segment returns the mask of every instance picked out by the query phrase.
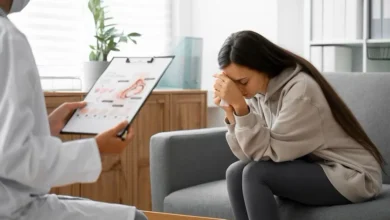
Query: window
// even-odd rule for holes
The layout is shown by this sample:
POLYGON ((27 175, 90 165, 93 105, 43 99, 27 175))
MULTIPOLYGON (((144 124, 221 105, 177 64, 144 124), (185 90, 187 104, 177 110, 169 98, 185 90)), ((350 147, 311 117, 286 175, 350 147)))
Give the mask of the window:
MULTIPOLYGON (((25 33, 29 40, 42 78, 51 78, 49 82, 43 82, 44 89, 58 89, 59 86, 63 89, 79 89, 74 86, 75 80, 70 79, 66 84, 64 78, 77 78, 81 76, 83 69, 83 63, 88 61, 90 50, 89 45, 94 44, 94 25, 92 15, 88 8, 88 0, 35 0, 30 2, 26 8, 20 13, 12 14, 9 17, 22 32, 25 33), (57 77, 61 78, 60 82, 54 82, 51 77, 57 77)), ((108 58, 109 60, 113 56, 141 56, 164 55, 168 52, 172 37, 172 13, 171 0, 106 0, 102 3, 107 6, 108 16, 113 18, 111 22, 117 25, 117 29, 122 30, 126 33, 135 32, 142 34, 137 40, 137 46, 130 42, 126 44, 121 44, 119 48, 121 52, 111 52, 108 58)))

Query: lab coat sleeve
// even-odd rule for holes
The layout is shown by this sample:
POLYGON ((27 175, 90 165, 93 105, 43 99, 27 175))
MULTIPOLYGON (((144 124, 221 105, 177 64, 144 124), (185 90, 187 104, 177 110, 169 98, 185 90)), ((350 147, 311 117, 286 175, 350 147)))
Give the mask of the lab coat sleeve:
MULTIPOLYGON (((0 149, 0 177, 16 181, 28 186, 40 189, 44 188, 71 184, 77 182, 93 182, 99 177, 101 170, 101 163, 100 156, 95 139, 87 139, 63 143, 59 138, 53 137, 43 128, 44 132, 38 132, 33 129, 42 128, 46 126, 35 126, 40 123, 49 123, 46 121, 42 121, 36 120, 37 110, 35 105, 42 94, 41 85, 37 85, 30 74, 37 74, 36 66, 27 40, 22 36, 8 36, 4 33, 0 38, 2 48, 0 48, 0 149)), ((41 108, 46 113, 44 104, 41 108)))

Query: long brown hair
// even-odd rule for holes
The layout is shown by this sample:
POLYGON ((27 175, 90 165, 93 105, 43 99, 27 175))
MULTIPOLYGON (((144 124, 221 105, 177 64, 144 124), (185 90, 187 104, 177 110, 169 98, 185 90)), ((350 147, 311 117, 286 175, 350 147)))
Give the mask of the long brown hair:
POLYGON ((219 52, 218 57, 219 66, 222 69, 233 63, 239 64, 266 74, 271 78, 277 76, 285 69, 291 67, 295 67, 297 63, 302 66, 302 70, 311 76, 320 86, 329 105, 335 119, 349 136, 353 138, 372 154, 381 167, 384 168, 385 160, 375 145, 364 131, 362 127, 349 108, 323 76, 310 62, 300 56, 295 54, 276 45, 257 33, 252 31, 240 31, 233 34, 227 38, 219 52))

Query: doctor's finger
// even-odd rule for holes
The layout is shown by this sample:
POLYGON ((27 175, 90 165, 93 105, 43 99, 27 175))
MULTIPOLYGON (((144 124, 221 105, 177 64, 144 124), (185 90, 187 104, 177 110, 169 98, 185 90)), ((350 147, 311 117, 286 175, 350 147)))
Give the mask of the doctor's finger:
POLYGON ((118 124, 114 127, 111 129, 111 131, 113 134, 117 134, 118 133, 124 129, 125 129, 128 123, 127 121, 124 121, 118 124))
POLYGON ((84 101, 80 101, 82 102, 72 102, 66 103, 67 108, 71 110, 75 110, 76 109, 85 107, 88 104, 84 101))
POLYGON ((132 140, 134 136, 134 132, 132 127, 131 126, 128 130, 125 140, 128 144, 131 140, 132 140))

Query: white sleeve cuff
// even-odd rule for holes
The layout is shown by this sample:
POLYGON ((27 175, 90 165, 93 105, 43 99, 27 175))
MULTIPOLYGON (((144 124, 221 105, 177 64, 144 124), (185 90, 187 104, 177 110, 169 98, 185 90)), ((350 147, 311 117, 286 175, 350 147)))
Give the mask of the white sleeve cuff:
POLYGON ((99 177, 102 171, 102 162, 100 153, 95 138, 89 138, 91 139, 87 140, 89 142, 88 145, 90 149, 90 155, 89 155, 86 157, 90 160, 88 164, 91 168, 91 172, 88 174, 87 173, 86 181, 92 181, 92 182, 96 181, 99 177))
POLYGON ((72 155, 77 158, 69 161, 78 164, 74 166, 74 175, 78 174, 77 175, 77 181, 82 182, 95 182, 99 177, 101 173, 102 169, 102 163, 100 154, 95 138, 91 138, 87 139, 82 139, 66 142, 64 147, 72 148, 74 149, 70 155, 75 154, 79 155, 72 155))

